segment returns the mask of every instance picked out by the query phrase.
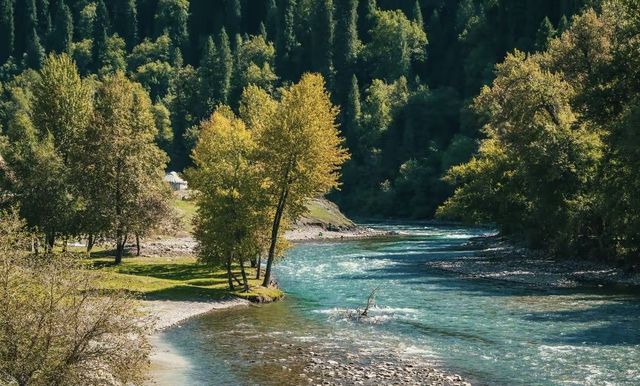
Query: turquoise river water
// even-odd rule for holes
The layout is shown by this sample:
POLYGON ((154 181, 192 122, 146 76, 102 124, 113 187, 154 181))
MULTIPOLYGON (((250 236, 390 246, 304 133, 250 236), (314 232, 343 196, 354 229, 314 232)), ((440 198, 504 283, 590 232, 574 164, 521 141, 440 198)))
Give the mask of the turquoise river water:
POLYGON ((374 240, 298 244, 275 269, 276 278, 289 296, 276 304, 215 312, 163 333, 161 340, 189 363, 179 383, 194 385, 302 385, 299 376, 308 358, 300 353, 312 351, 341 360, 363 357, 405 358, 432 363, 446 370, 460 374, 475 384, 506 385, 640 385, 640 295, 594 288, 544 289, 497 280, 480 280, 425 267, 427 261, 457 259, 475 253, 462 246, 469 238, 486 234, 488 230, 420 225, 386 226, 408 236, 374 240), (367 323, 355 323, 346 318, 347 310, 362 307, 370 291, 377 287, 376 305, 367 323))

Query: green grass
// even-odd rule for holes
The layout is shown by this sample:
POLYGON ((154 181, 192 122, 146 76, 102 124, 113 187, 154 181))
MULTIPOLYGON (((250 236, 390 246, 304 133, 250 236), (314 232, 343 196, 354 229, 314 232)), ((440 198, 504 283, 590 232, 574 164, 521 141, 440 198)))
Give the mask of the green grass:
POLYGON ((311 200, 306 204, 308 212, 305 217, 311 220, 315 220, 322 223, 329 224, 340 227, 345 227, 352 226, 353 222, 346 217, 336 208, 327 205, 325 201, 311 200))
POLYGON ((190 200, 183 200, 175 197, 172 201, 172 207, 178 214, 182 219, 182 227, 184 227, 184 231, 190 233, 193 231, 193 219, 196 214, 197 208, 194 201, 190 200))
MULTIPOLYGON (((215 300, 235 296, 255 301, 261 298, 279 299, 284 294, 278 289, 260 287, 261 281, 250 279, 250 291, 246 293, 241 290, 229 291, 225 271, 197 263, 195 259, 190 257, 176 258, 154 258, 142 257, 140 258, 126 258, 120 266, 113 265, 112 259, 106 258, 91 259, 93 266, 105 274, 100 286, 106 290, 125 290, 151 300, 179 300, 200 301, 215 300)), ((255 270, 249 269, 248 274, 251 278, 255 277, 255 270)), ((235 274, 240 279, 240 272, 236 270, 235 274)))

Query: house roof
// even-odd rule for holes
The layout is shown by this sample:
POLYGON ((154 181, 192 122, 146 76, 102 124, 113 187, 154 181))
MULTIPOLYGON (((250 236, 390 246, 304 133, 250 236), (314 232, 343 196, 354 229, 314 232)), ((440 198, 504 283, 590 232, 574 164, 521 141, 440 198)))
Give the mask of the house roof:
POLYGON ((177 172, 173 171, 168 173, 164 176, 164 181, 167 182, 175 184, 186 184, 187 182, 179 176, 177 172))

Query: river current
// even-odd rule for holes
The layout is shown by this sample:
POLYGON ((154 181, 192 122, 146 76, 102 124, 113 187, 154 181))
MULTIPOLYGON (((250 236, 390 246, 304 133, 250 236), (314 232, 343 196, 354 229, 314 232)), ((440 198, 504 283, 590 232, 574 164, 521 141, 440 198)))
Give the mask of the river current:
POLYGON ((287 385, 306 384, 300 377, 308 352, 319 352, 340 361, 361 357, 402 358, 431 363, 445 370, 457 373, 476 384, 511 385, 640 385, 640 296, 632 293, 582 287, 567 289, 543 288, 491 279, 480 280, 427 267, 427 262, 459 259, 476 253, 463 246, 470 238, 488 234, 489 230, 426 225, 397 225, 384 227, 401 232, 403 236, 385 239, 299 244, 274 268, 277 280, 287 293, 286 300, 274 304, 215 312, 189 321, 162 334, 161 340, 188 363, 177 382, 190 385, 287 385), (355 323, 348 318, 349 310, 364 307, 369 294, 376 288, 375 304, 366 323, 355 323))

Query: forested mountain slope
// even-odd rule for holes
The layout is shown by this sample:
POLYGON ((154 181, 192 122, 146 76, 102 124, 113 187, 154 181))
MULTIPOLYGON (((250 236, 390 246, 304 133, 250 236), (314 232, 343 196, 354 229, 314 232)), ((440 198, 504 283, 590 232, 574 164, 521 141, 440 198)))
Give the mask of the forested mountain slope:
POLYGON ((493 66, 515 47, 528 52, 545 48, 549 39, 566 28, 572 15, 585 5, 583 0, 541 1, 491 0, 214 0, 97 0, 0 0, 0 69, 1 93, 0 120, 4 133, 10 130, 16 105, 27 101, 33 76, 23 70, 40 68, 47 52, 67 52, 74 58, 83 76, 93 74, 99 78, 117 71, 125 71, 129 78, 140 83, 150 93, 159 134, 156 142, 170 155, 169 169, 182 170, 190 164, 189 155, 197 137, 198 123, 211 114, 215 106, 223 102, 235 108, 245 85, 256 84, 276 94, 281 85, 297 81, 304 72, 315 71, 325 75, 334 103, 341 106, 341 129, 353 158, 344 169, 343 190, 332 197, 349 213, 369 216, 432 217, 436 207, 452 193, 451 187, 440 180, 448 167, 466 161, 475 150, 480 125, 467 107, 472 97, 494 77, 493 66))

